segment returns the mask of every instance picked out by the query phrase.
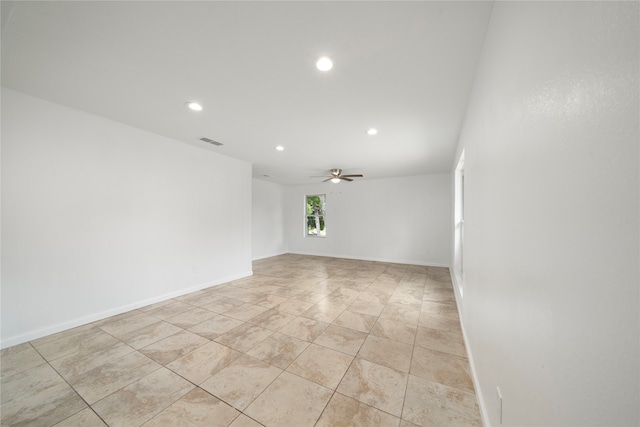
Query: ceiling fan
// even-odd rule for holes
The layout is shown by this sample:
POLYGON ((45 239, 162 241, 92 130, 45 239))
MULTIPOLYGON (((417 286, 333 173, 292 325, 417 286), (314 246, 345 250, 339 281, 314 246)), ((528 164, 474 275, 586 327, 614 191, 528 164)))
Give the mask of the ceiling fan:
POLYGON ((334 183, 338 183, 341 181, 346 181, 350 182, 353 181, 353 178, 359 178, 364 176, 361 174, 354 174, 344 175, 343 176, 342 171, 343 170, 335 168, 337 169, 332 169, 330 170, 331 174, 328 178, 321 182, 325 182, 330 181, 334 183))

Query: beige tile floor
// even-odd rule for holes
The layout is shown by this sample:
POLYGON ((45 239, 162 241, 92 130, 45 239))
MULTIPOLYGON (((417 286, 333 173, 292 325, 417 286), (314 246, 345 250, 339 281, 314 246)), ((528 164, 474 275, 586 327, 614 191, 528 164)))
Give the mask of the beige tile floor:
POLYGON ((270 427, 339 426, 455 427, 482 426, 463 341, 448 269, 296 255, 283 255, 254 262, 254 276, 216 286, 3 350, 1 354, 1 426, 193 426, 270 427))

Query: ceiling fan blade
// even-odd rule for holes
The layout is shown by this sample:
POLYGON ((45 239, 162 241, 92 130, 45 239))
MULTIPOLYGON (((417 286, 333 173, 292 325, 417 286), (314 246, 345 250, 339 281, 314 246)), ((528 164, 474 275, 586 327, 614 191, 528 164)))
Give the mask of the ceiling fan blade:
POLYGON ((336 180, 341 180, 351 182, 354 180, 351 178, 361 178, 364 176, 361 174, 353 174, 341 175, 341 169, 331 169, 330 171, 331 175, 329 177, 325 176, 312 176, 312 178, 326 178, 322 182, 332 181, 338 179, 336 180))

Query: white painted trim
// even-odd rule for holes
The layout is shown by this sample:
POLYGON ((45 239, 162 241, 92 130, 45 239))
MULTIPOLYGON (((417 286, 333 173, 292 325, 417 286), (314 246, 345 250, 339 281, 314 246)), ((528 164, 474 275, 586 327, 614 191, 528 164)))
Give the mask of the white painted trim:
POLYGON ((457 274, 454 273, 452 268, 450 266, 449 269, 452 280, 456 301, 457 308, 460 315, 460 320, 463 337, 468 359, 477 400, 483 424, 484 427, 492 427, 489 419, 485 400, 483 396, 481 388, 479 386, 479 381, 476 372, 473 354, 467 338, 464 321, 464 316, 461 310, 461 297, 459 293, 459 284, 457 278, 457 274))
POLYGON ((191 287, 133 303, 123 306, 75 319, 45 328, 40 329, 16 336, 2 339, 0 346, 2 349, 60 332, 100 320, 129 311, 180 296, 203 289, 246 277, 253 276, 253 271, 247 272, 200 284, 191 287))
POLYGON ((324 257, 350 259, 354 260, 369 261, 387 263, 400 264, 415 265, 437 267, 445 267, 449 268, 449 264, 435 263, 426 261, 414 260, 404 260, 381 258, 370 258, 356 257, 347 255, 339 254, 333 254, 315 253, 300 251, 293 252, 287 252, 292 254, 324 257))
POLYGON ((263 260, 261 259, 269 258, 277 256, 286 254, 288 253, 287 251, 283 251, 283 252, 274 253, 274 254, 260 256, 252 259, 252 261, 263 260))

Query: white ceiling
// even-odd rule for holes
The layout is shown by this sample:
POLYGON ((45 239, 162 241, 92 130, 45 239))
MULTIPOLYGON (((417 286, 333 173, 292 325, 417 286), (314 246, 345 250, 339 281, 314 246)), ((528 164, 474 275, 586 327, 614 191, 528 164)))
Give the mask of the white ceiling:
POLYGON ((321 181, 309 176, 325 174, 331 168, 343 168, 345 173, 364 173, 365 179, 445 172, 450 170, 492 3, 483 1, 461 2, 188 2, 182 1, 162 2, 3 2, 2 85, 32 95, 253 163, 253 177, 283 184, 301 184, 321 181), (315 68, 315 58, 327 54, 335 59, 334 69, 324 74, 315 68), (205 109, 197 114, 185 108, 186 101, 199 101, 205 109), (217 148, 198 140, 204 136, 225 144, 217 148), (370 126, 380 130, 376 137, 365 134, 370 126), (275 151, 276 145, 284 145, 285 151, 275 151))

